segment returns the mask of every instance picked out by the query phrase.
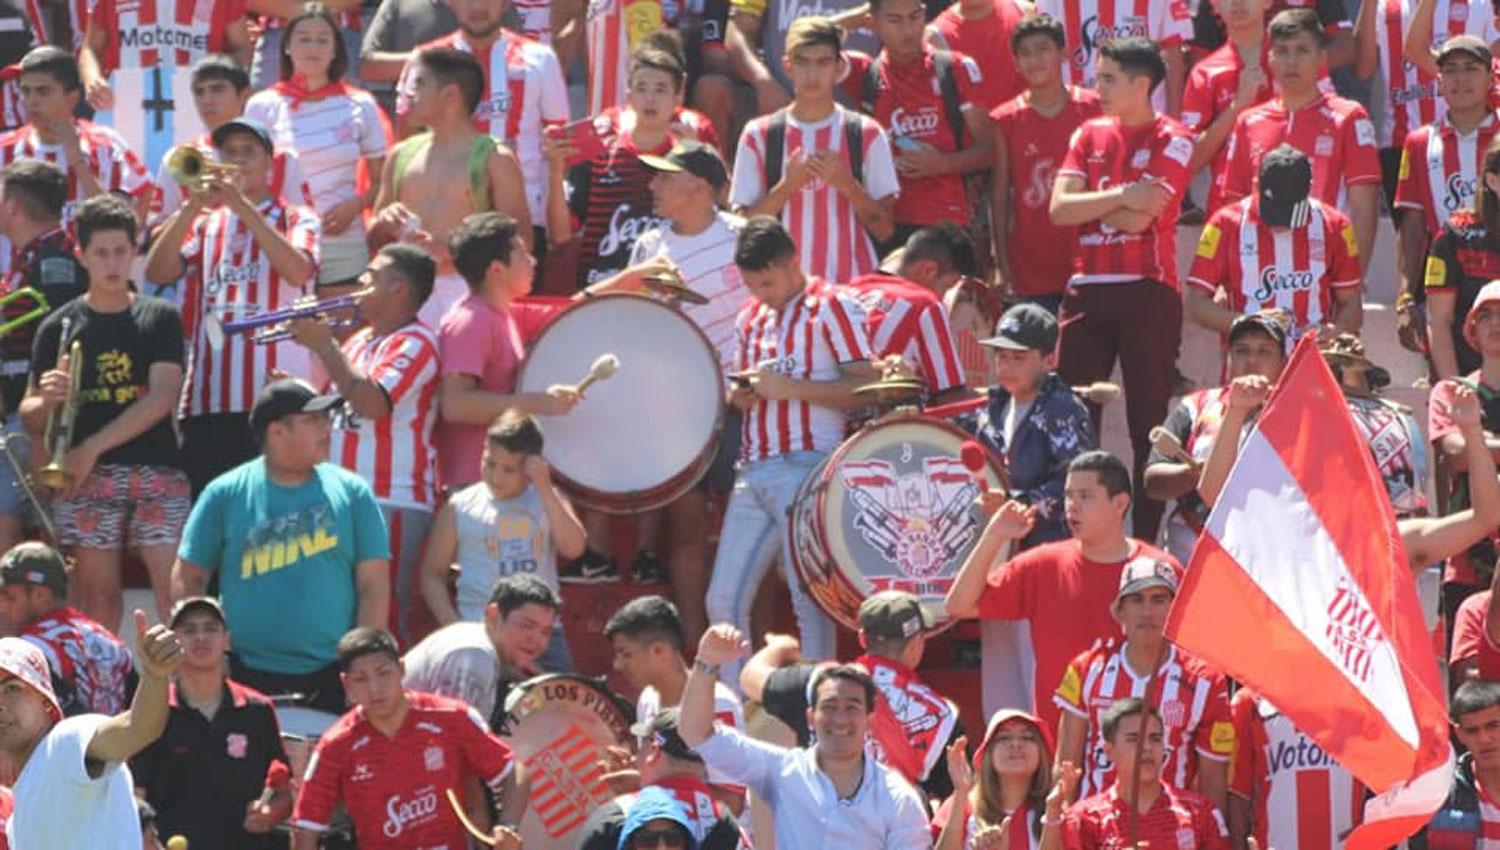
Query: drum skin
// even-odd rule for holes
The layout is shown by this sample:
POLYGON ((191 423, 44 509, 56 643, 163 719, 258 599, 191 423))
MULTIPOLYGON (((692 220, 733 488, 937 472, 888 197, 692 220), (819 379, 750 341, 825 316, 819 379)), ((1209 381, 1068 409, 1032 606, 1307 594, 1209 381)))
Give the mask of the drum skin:
POLYGON ((569 415, 537 417, 545 438, 543 454, 560 482, 581 506, 616 514, 638 513, 664 506, 692 488, 712 464, 723 414, 724 382, 716 352, 699 328, 675 308, 650 298, 629 294, 610 294, 578 302, 552 319, 540 332, 520 368, 516 391, 542 393, 551 385, 577 385, 600 354, 614 353, 621 364, 614 375, 591 386, 569 415))
POLYGON ((506 700, 506 742, 525 765, 530 784, 528 808, 518 827, 526 850, 575 850, 581 837, 580 831, 592 810, 614 798, 614 794, 602 779, 604 771, 599 762, 606 746, 625 744, 634 712, 630 705, 603 688, 601 681, 570 674, 550 674, 531 678, 514 686, 506 700))
MULTIPOLYGON (((960 447, 972 437, 952 424, 909 412, 897 412, 873 421, 844 442, 805 478, 790 512, 790 529, 793 566, 815 602, 835 621, 854 631, 858 629, 858 608, 864 599, 880 590, 895 589, 912 592, 922 601, 936 632, 951 625, 943 601, 961 564, 975 545, 987 519, 975 503, 980 488, 960 460, 960 447)), ((1008 487, 1001 462, 987 451, 984 479, 991 490, 1008 487)))

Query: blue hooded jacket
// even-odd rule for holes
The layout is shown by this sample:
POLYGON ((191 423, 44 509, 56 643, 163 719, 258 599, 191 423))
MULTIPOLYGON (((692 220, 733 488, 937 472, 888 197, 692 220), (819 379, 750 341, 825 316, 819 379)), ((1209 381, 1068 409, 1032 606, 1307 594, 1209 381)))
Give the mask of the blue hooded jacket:
POLYGON ((667 819, 679 824, 686 830, 688 837, 687 850, 698 850, 699 838, 682 805, 670 791, 657 786, 645 786, 630 806, 619 839, 618 850, 626 850, 634 833, 654 819, 667 819))

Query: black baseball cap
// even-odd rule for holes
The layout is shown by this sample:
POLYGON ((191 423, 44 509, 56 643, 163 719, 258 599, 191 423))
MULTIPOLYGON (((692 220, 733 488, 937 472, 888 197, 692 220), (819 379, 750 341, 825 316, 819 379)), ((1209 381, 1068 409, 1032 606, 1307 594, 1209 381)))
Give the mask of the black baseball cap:
POLYGON ((329 411, 342 402, 342 398, 334 394, 321 395, 306 381, 296 378, 285 378, 267 383, 256 399, 250 414, 251 429, 258 437, 263 435, 269 424, 292 414, 329 411))
POLYGON ((44 543, 29 541, 16 544, 0 558, 0 584, 7 585, 27 584, 45 587, 58 596, 66 596, 68 588, 68 566, 60 553, 44 543))
POLYGON ((1310 216, 1309 198, 1312 176, 1311 164, 1305 154, 1288 144, 1284 143, 1263 156, 1259 173, 1259 217, 1267 224, 1274 227, 1306 227, 1310 216))
POLYGON ((728 176, 723 160, 711 146, 692 140, 684 140, 679 142, 664 156, 643 154, 638 157, 641 163, 656 171, 691 174, 707 181, 714 190, 718 191, 728 184, 728 176))
POLYGON ((992 337, 978 341, 983 346, 1020 351, 1033 350, 1049 353, 1057 346, 1058 326, 1055 317, 1043 307, 1029 303, 1021 303, 1008 309, 997 323, 992 337))
POLYGON ((173 606, 168 619, 168 626, 175 629, 183 617, 196 611, 201 611, 209 613, 217 619, 221 625, 227 626, 227 620, 221 604, 215 598, 207 596, 192 596, 180 600, 173 606))
POLYGON ((215 148, 220 148, 231 134, 238 133, 245 133, 255 136, 269 154, 274 152, 274 141, 270 131, 264 124, 252 118, 241 116, 229 120, 212 131, 211 140, 215 148))
POLYGON ((1258 332, 1267 335, 1285 351, 1287 331, 1283 324, 1272 316, 1262 313, 1239 315, 1231 322, 1227 336, 1227 341, 1231 344, 1247 333, 1258 332))
POLYGON ((702 758, 683 739, 680 734, 679 711, 674 706, 659 711, 646 721, 639 722, 630 727, 631 733, 639 740, 650 739, 669 756, 680 761, 702 762, 702 758))

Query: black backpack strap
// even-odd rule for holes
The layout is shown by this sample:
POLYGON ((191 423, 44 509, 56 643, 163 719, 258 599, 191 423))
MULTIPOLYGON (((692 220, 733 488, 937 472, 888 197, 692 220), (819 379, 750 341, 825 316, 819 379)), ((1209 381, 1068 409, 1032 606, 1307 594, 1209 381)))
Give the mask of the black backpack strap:
POLYGON ((848 155, 849 164, 851 173, 856 181, 863 184, 865 179, 862 168, 864 160, 863 137, 862 131, 863 123, 863 115, 846 111, 842 117, 844 134, 844 145, 848 155))
POLYGON ((860 106, 863 113, 867 115, 875 115, 875 104, 881 87, 880 82, 884 53, 882 50, 866 67, 861 81, 860 106))
POLYGON ((765 191, 767 195, 780 181, 782 174, 787 124, 787 112, 785 108, 773 113, 770 117, 765 136, 765 191))
POLYGON ((947 51, 937 50, 934 54, 934 69, 938 77, 940 92, 956 145, 962 147, 967 137, 967 127, 963 114, 957 83, 958 63, 954 61, 952 54, 947 51))

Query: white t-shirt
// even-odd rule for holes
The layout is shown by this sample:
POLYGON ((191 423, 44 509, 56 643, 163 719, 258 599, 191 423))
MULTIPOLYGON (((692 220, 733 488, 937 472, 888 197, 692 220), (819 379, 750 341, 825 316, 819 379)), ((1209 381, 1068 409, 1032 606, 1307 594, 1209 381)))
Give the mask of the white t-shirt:
POLYGON ((718 353, 721 366, 726 373, 734 370, 737 351, 735 317, 749 295, 734 257, 737 235, 745 220, 740 217, 720 211, 710 226, 700 233, 689 236, 676 234, 669 223, 651 229, 642 235, 633 248, 630 260, 632 266, 663 255, 678 266, 688 287, 710 300, 701 306, 684 302, 679 307, 703 332, 718 353))
POLYGON ((15 811, 5 829, 12 850, 141 850, 142 842, 134 801, 132 776, 122 763, 107 763, 97 778, 90 777, 85 767, 85 753, 92 738, 108 717, 100 714, 87 714, 64 719, 46 734, 22 770, 14 788, 15 811))

